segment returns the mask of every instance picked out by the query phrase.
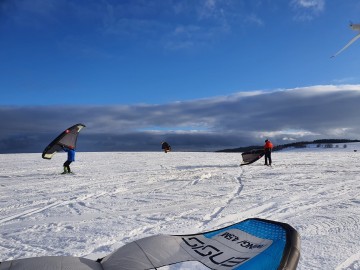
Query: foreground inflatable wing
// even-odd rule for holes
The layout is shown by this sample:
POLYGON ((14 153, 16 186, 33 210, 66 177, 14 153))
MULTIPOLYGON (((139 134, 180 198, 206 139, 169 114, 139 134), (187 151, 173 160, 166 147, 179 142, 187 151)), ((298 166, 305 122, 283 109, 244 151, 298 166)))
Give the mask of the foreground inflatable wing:
MULTIPOLYGON (((72 257, 43 257, 6 261, 0 264, 0 270, 109 270, 138 270, 159 269, 163 266, 167 266, 179 263, 201 263, 206 269, 233 270, 296 270, 300 255, 300 238, 296 230, 288 224, 267 220, 254 218, 245 220, 227 227, 210 232, 188 235, 158 235, 145 238, 129 243, 97 262, 88 259, 72 257)), ((175 269, 183 269, 178 264, 175 269)))
POLYGON ((159 235, 141 239, 126 245, 104 258, 101 262, 105 270, 130 270, 155 269, 162 266, 188 261, 196 261, 201 263, 211 269, 228 269, 247 270, 251 269, 262 270, 289 270, 296 269, 300 254, 300 242, 298 233, 290 225, 272 221, 260 219, 248 219, 244 221, 215 231, 205 233, 190 235, 159 235))
POLYGON ((69 147, 74 149, 76 148, 76 144, 79 132, 82 131, 80 130, 86 126, 82 124, 76 124, 69 128, 64 131, 49 144, 44 150, 42 154, 42 158, 47 159, 51 159, 55 153, 63 149, 61 148, 63 147, 69 147))
POLYGON ((0 263, 0 270, 104 270, 100 263, 94 261, 89 259, 67 256, 45 256, 43 257, 39 257, 22 259, 10 261, 7 261, 0 263))
POLYGON ((263 149, 256 149, 246 152, 242 153, 243 163, 242 161, 241 166, 243 165, 247 165, 252 163, 258 160, 263 156, 264 156, 265 152, 263 149))
POLYGON ((346 49, 353 43, 358 39, 360 38, 360 33, 357 35, 352 39, 351 39, 349 43, 345 45, 342 49, 332 56, 333 57, 335 57, 346 49))

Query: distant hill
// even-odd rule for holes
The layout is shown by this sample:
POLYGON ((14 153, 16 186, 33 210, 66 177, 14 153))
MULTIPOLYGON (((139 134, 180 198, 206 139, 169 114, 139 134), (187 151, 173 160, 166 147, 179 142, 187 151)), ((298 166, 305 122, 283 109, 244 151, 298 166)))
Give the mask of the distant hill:
MULTIPOLYGON (((332 147, 333 144, 345 143, 349 143, 360 142, 360 140, 339 139, 318 139, 320 140, 308 141, 297 142, 286 144, 280 145, 276 145, 273 150, 275 151, 280 150, 291 147, 296 148, 304 148, 308 146, 306 145, 313 144, 323 145, 326 147, 332 147)), ((250 146, 242 147, 230 149, 226 149, 215 151, 218 152, 244 152, 249 151, 255 149, 262 149, 263 145, 254 145, 250 146)))

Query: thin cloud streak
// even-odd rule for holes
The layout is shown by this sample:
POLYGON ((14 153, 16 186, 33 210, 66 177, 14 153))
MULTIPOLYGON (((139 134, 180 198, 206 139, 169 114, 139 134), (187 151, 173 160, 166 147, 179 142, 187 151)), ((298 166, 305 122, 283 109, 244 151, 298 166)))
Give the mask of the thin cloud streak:
POLYGON ((157 151, 161 141, 168 140, 177 151, 210 151, 225 148, 262 144, 264 138, 269 137, 278 145, 295 140, 309 140, 327 138, 341 138, 358 139, 360 128, 358 117, 360 113, 360 85, 322 85, 317 86, 289 89, 279 89, 271 91, 256 91, 244 94, 238 93, 227 96, 157 105, 111 106, 86 106, 0 107, 0 124, 4 127, 0 136, 0 153, 19 152, 41 152, 46 145, 63 130, 76 123, 83 123, 88 127, 82 132, 78 148, 83 151, 157 151))
POLYGON ((296 14, 294 18, 295 20, 302 21, 310 21, 312 20, 324 11, 325 7, 325 0, 292 0, 290 5, 291 5, 294 10, 296 14))

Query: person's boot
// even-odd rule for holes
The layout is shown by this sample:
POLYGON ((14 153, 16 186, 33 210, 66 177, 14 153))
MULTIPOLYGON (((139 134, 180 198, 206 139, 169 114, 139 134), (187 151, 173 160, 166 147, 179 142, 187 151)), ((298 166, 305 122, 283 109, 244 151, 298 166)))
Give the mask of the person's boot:
POLYGON ((68 171, 66 167, 64 165, 64 170, 62 174, 64 174, 68 173, 68 171))

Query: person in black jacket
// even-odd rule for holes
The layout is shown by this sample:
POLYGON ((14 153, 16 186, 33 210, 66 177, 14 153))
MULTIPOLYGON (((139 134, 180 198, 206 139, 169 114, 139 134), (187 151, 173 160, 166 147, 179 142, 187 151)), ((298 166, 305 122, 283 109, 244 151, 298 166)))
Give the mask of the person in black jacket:
POLYGON ((166 153, 170 151, 171 151, 171 146, 166 142, 162 142, 162 148, 164 151, 166 153))

